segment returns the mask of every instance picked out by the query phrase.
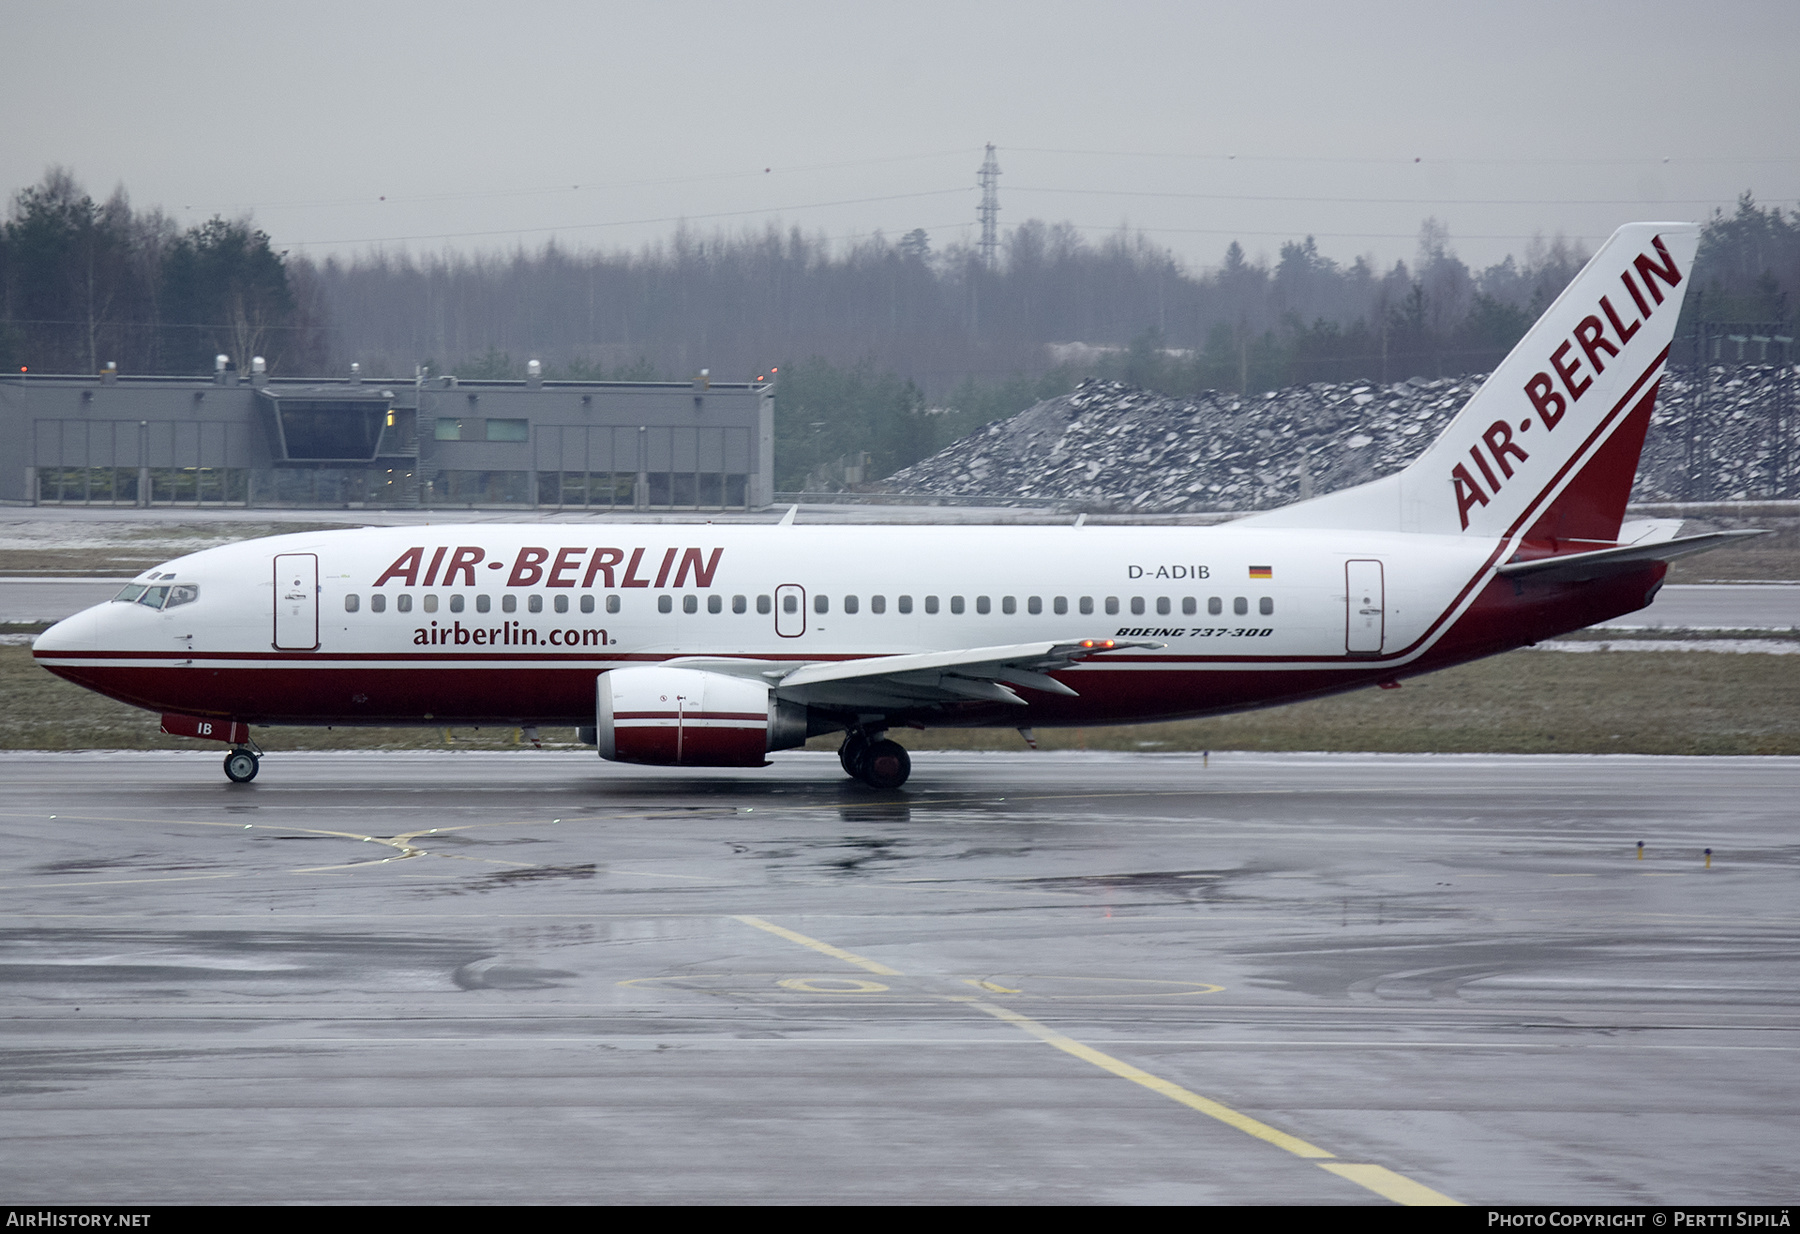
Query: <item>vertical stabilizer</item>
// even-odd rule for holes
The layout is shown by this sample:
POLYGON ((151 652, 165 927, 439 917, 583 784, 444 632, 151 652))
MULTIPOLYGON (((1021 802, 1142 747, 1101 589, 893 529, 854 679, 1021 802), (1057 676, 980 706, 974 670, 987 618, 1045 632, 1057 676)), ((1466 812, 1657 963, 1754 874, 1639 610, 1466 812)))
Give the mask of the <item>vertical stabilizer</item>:
POLYGON ((1421 457, 1401 472, 1377 481, 1239 521, 1264 526, 1361 528, 1497 538, 1520 536, 1548 542, 1611 543, 1617 535, 1698 245, 1698 227, 1685 223, 1633 223, 1614 233, 1421 457))

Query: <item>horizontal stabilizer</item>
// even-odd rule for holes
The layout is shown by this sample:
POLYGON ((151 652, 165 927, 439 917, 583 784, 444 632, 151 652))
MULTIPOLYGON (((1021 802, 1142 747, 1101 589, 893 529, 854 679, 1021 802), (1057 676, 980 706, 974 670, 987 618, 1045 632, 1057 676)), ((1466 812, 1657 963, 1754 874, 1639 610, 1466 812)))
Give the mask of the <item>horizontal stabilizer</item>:
POLYGON ((1709 551, 1740 540, 1767 534, 1761 530, 1740 530, 1709 533, 1694 536, 1641 543, 1593 551, 1510 562, 1496 568, 1499 574, 1507 578, 1567 582, 1599 578, 1645 562, 1665 561, 1709 551))

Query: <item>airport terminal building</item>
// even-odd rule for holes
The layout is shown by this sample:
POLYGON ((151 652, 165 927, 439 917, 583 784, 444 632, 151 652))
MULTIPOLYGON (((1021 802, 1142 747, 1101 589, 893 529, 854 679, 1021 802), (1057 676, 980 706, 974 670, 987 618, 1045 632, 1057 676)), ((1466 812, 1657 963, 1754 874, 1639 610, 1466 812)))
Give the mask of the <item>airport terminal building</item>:
POLYGON ((222 362, 213 377, 11 374, 0 379, 0 502, 26 505, 469 508, 474 507, 617 510, 741 510, 767 506, 773 499, 773 383, 636 383, 544 381, 534 374, 523 381, 463 380, 452 377, 296 379, 239 373, 222 362))

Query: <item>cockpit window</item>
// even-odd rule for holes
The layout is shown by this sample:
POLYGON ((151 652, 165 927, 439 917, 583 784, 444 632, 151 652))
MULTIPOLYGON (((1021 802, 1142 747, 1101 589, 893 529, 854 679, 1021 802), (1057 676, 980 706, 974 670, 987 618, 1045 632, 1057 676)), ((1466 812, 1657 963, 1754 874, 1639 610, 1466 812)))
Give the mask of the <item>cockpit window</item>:
POLYGON ((115 602, 134 602, 146 589, 145 585, 132 583, 126 586, 113 598, 115 602))
MULTIPOLYGON (((199 587, 195 584, 161 584, 141 588, 135 602, 161 611, 198 600, 199 587)), ((122 592, 117 599, 124 600, 129 598, 122 592)))

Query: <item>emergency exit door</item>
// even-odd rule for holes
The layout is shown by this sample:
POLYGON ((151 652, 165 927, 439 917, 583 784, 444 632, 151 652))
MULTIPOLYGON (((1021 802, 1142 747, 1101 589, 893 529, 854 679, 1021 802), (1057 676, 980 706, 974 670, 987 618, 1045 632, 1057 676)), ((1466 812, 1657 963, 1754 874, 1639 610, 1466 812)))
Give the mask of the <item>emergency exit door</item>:
POLYGON ((1383 563, 1378 560, 1350 560, 1345 564, 1347 618, 1346 651, 1352 655, 1375 655, 1382 652, 1385 632, 1385 608, 1383 563))
POLYGON ((801 637, 806 631, 805 588, 795 584, 783 584, 775 589, 775 623, 777 635, 786 638, 801 637))
POLYGON ((319 601, 318 560, 316 554, 285 554, 274 557, 274 647, 279 650, 315 650, 319 645, 318 605, 319 601))

